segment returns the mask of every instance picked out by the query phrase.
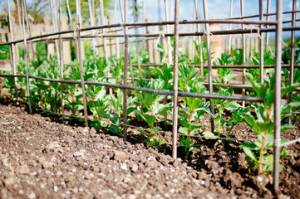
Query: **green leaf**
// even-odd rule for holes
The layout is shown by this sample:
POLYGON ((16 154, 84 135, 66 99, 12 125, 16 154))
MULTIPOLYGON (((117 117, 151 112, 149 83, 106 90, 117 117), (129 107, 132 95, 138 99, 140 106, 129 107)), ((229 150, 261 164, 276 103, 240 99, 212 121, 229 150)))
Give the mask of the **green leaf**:
POLYGON ((82 95, 82 89, 76 89, 75 94, 74 92, 75 97, 76 95, 77 97, 82 95))
POLYGON ((245 142, 240 145, 240 146, 244 148, 249 148, 251 150, 259 150, 259 146, 254 142, 245 142))
POLYGON ((154 127, 155 122, 156 120, 155 116, 146 114, 144 114, 143 117, 144 121, 147 123, 150 128, 154 127))
POLYGON ((296 109, 300 109, 300 102, 291 102, 290 104, 289 102, 289 106, 294 110, 296 109))
POLYGON ((205 131, 203 134, 205 139, 210 140, 214 140, 219 138, 219 137, 215 135, 211 132, 209 131, 205 131))
POLYGON ((188 136, 189 135, 189 131, 187 127, 180 127, 178 131, 183 135, 188 136))
POLYGON ((281 145, 282 145, 288 142, 289 140, 287 138, 283 137, 281 137, 281 145))
POLYGON ((265 156, 264 159, 263 166, 264 164, 264 171, 268 173, 269 172, 271 172, 273 168, 273 155, 271 154, 269 154, 265 156))
POLYGON ((232 112, 235 111, 241 107, 237 102, 232 101, 232 102, 229 103, 226 107, 227 110, 232 112))
POLYGON ((95 98, 95 100, 103 99, 106 95, 106 91, 103 89, 101 90, 97 93, 97 94, 95 98))
POLYGON ((127 115, 129 115, 135 111, 136 110, 135 107, 131 107, 127 109, 127 115))
POLYGON ((248 157, 252 160, 255 161, 257 161, 256 157, 252 150, 250 148, 241 146, 243 150, 247 156, 248 157))
POLYGON ((286 131, 294 129, 295 127, 296 126, 292 125, 284 124, 286 125, 282 125, 281 128, 281 132, 286 132, 286 131))
POLYGON ((185 138, 181 138, 180 141, 181 146, 183 146, 187 148, 191 148, 193 144, 193 141, 191 139, 185 138))
POLYGON ((202 108, 197 108, 197 110, 196 110, 199 115, 202 115, 206 113, 210 115, 212 115, 210 109, 206 107, 200 107, 202 108))
POLYGON ((256 120, 253 116, 249 114, 245 114, 243 117, 245 121, 249 126, 253 130, 257 133, 261 133, 262 130, 256 120))
POLYGON ((117 125, 113 124, 109 126, 108 130, 114 134, 119 135, 121 131, 121 130, 117 125))

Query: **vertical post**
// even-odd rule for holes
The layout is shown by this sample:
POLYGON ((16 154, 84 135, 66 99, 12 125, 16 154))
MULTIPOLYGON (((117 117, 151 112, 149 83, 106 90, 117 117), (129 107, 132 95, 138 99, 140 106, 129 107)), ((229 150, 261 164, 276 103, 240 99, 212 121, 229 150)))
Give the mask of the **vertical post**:
POLYGON ((124 15, 123 11, 124 11, 122 0, 119 0, 119 4, 120 14, 121 19, 124 23, 124 15))
MULTIPOLYGON (((140 10, 139 12, 138 0, 133 0, 133 5, 132 5, 134 12, 133 10, 133 15, 134 23, 137 23, 139 20, 139 14, 140 10)), ((140 62, 139 55, 139 46, 138 37, 135 37, 136 42, 135 43, 135 51, 137 52, 135 52, 138 59, 138 66, 139 74, 141 74, 140 62)), ((134 31, 136 35, 139 34, 139 30, 136 26, 134 29, 134 31)))
MULTIPOLYGON (((210 34, 210 27, 208 23, 205 23, 205 32, 207 47, 207 51, 208 75, 209 93, 209 94, 213 95, 213 78, 212 73, 213 67, 212 69, 211 51, 210 34)), ((204 19, 206 20, 208 19, 207 14, 208 16, 207 7, 207 0, 203 0, 203 7, 204 19)), ((215 114, 215 110, 214 105, 212 100, 210 100, 210 109, 212 114, 215 114)), ((213 134, 215 130, 215 126, 213 118, 211 118, 211 130, 213 134)))
MULTIPOLYGON (((53 32, 60 32, 61 29, 60 24, 60 0, 55 1, 51 0, 50 1, 50 9, 51 11, 53 28, 53 32)), ((58 74, 60 79, 62 79, 63 72, 62 59, 62 39, 60 33, 58 36, 58 40, 55 40, 55 46, 57 55, 58 63, 58 74)), ((61 89, 60 93, 61 99, 61 112, 65 111, 64 110, 63 105, 63 93, 62 88, 63 90, 63 84, 61 84, 61 89)), ((57 92, 59 92, 58 90, 57 92)))
MULTIPOLYGON (((269 21, 269 15, 271 8, 271 0, 267 0, 267 4, 266 17, 266 21, 269 21)), ((268 49, 269 45, 269 34, 267 31, 266 36, 265 49, 268 49)))
POLYGON ((77 39, 77 57, 80 67, 80 75, 82 94, 84 110, 84 119, 85 125, 87 128, 88 124, 88 119, 87 106, 87 102, 85 89, 84 74, 83 60, 82 53, 82 46, 80 33, 81 23, 81 9, 80 0, 76 0, 76 7, 77 23, 76 27, 77 39))
MULTIPOLYGON (((109 40, 107 41, 108 43, 109 48, 108 53, 109 51, 108 55, 110 56, 107 56, 108 58, 113 56, 114 54, 113 41, 111 37, 107 39, 109 40)), ((107 25, 110 25, 111 24, 110 17, 108 16, 106 17, 107 25)), ((108 29, 111 30, 113 29, 108 29)), ((108 64, 109 66, 109 63, 108 64)))
POLYGON ((29 113, 32 113, 31 99, 30 92, 30 88, 29 71, 29 60, 28 49, 27 36, 25 22, 25 13, 26 5, 25 7, 26 1, 23 1, 19 4, 21 4, 22 22, 23 41, 24 43, 24 53, 25 71, 26 88, 26 92, 25 95, 28 99, 28 109, 29 113))
MULTIPOLYGON (((260 31, 259 36, 260 36, 259 40, 260 56, 260 79, 261 85, 264 81, 264 40, 263 35, 260 31)), ((263 19, 263 0, 259 0, 259 20, 262 21, 263 19)), ((260 29, 262 29, 262 25, 260 25, 260 29)))
POLYGON ((119 60, 120 57, 120 41, 118 37, 116 39, 116 55, 119 60))
MULTIPOLYGON (((290 65, 290 84, 291 86, 294 82, 294 74, 295 58, 295 32, 293 29, 291 32, 291 42, 290 46, 291 50, 290 65)), ((292 22, 291 26, 294 27, 296 24, 296 14, 297 0, 293 0, 292 5, 292 22)))
MULTIPOLYGON (((201 76, 205 75, 204 74, 203 57, 202 39, 202 37, 200 36, 198 36, 199 47, 199 51, 200 71, 201 76)), ((194 0, 194 7, 195 19, 198 20, 200 19, 199 14, 199 9, 198 0, 194 0)), ((200 32, 200 28, 199 26, 201 25, 197 24, 196 25, 196 31, 199 32, 200 32)))
MULTIPOLYGON (((31 37, 31 35, 32 37, 30 24, 29 17, 27 10, 27 5, 26 0, 22 0, 24 1, 24 11, 23 9, 25 17, 24 21, 25 20, 26 21, 25 24, 26 24, 26 28, 28 32, 29 37, 31 37)), ((32 41, 27 41, 28 43, 28 48, 29 46, 28 53, 29 57, 31 60, 34 56, 34 49, 32 41)))
MULTIPOLYGON (((167 43, 168 59, 168 64, 172 64, 172 50, 170 37, 167 37, 166 39, 167 43)), ((168 0, 164 0, 165 16, 165 20, 168 21, 169 21, 169 9, 170 5, 168 4, 168 0)), ((165 30, 166 32, 164 33, 169 33, 170 31, 169 32, 169 27, 170 26, 166 25, 166 30, 165 30)))
MULTIPOLYGON (((149 38, 144 39, 146 40, 146 47, 148 54, 150 63, 153 63, 154 59, 153 48, 153 41, 148 39, 149 38)), ((149 28, 149 26, 145 26, 145 33, 148 34, 150 33, 149 28)), ((148 21, 148 19, 145 19, 145 23, 149 22, 148 21)))
POLYGON ((173 144, 172 151, 172 155, 175 160, 177 157, 177 153, 178 125, 178 68, 179 44, 179 10, 179 5, 180 1, 179 0, 175 0, 174 22, 174 59, 173 78, 173 88, 174 92, 173 101, 173 127, 172 146, 173 144))
MULTIPOLYGON (((242 64, 245 64, 246 60, 246 38, 244 32, 242 35, 242 53, 243 53, 242 55, 243 59, 242 64)), ((240 0, 240 10, 241 18, 245 17, 244 16, 244 0, 240 0)), ((243 69, 242 82, 244 85, 245 83, 246 69, 243 69)), ((242 89, 242 95, 245 95, 245 89, 242 89)), ((242 105, 245 106, 245 101, 244 102, 243 100, 242 105)), ((244 24, 242 24, 242 28, 244 31, 244 24)))
MULTIPOLYGON (((232 45, 231 47, 232 41, 232 36, 233 35, 229 34, 228 43, 228 52, 230 53, 232 49, 232 45)), ((233 14, 233 0, 230 0, 230 8, 229 15, 230 13, 230 18, 232 18, 233 14)), ((230 31, 232 28, 232 24, 230 24, 229 27, 230 31)))
MULTIPOLYGON (((242 35, 242 41, 243 57, 243 64, 245 63, 246 59, 246 49, 245 51, 246 43, 246 38, 244 32, 242 35)), ((244 0, 240 0, 240 13, 242 19, 244 16, 244 0)), ((244 29, 244 24, 242 24, 242 29, 244 29)))
MULTIPOLYGON (((17 74, 16 61, 16 44, 14 43, 12 43, 10 47, 10 52, 11 50, 10 56, 11 62, 12 68, 11 66, 12 74, 15 76, 17 74)), ((11 7, 10 2, 11 1, 7 0, 8 12, 9 29, 10 37, 10 41, 14 41, 14 37, 13 20, 11 14, 11 7)), ((17 82, 17 78, 15 77, 14 76, 13 81, 15 89, 16 102, 17 100, 18 102, 18 93, 17 82)))
MULTIPOLYGON (((191 61, 193 61, 195 56, 195 53, 194 42, 196 38, 195 36, 191 39, 187 37, 186 40, 187 40, 188 54, 191 61)), ((191 25, 190 29, 195 32, 195 27, 194 29, 191 25)))
MULTIPOLYGON (((14 9, 17 9, 17 17, 18 17, 17 19, 19 27, 22 28, 22 17, 21 8, 21 4, 20 0, 16 0, 16 4, 15 6, 16 8, 14 9)), ((19 62, 20 58, 18 51, 18 46, 16 43, 16 53, 17 63, 19 62)))
POLYGON ((273 177, 273 182, 275 194, 279 192, 279 168, 280 154, 281 132, 281 82, 282 76, 281 78, 282 66, 282 42, 281 44, 282 36, 282 0, 276 0, 277 4, 276 19, 277 23, 276 32, 276 59, 275 80, 275 94, 274 98, 275 103, 274 110, 274 130, 275 128, 274 144, 273 177))
MULTIPOLYGON (((107 41, 105 37, 102 36, 103 47, 104 55, 106 63, 107 64, 109 64, 108 53, 107 45, 107 41)), ((104 1, 102 0, 100 0, 100 5, 99 3, 100 8, 101 18, 101 25, 105 25, 106 23, 105 19, 104 6, 104 1)), ((105 32, 105 29, 102 29, 102 34, 105 34, 106 30, 105 32)))
MULTIPOLYGON (((124 59, 123 78, 123 85, 127 85, 127 80, 128 76, 127 71, 129 59, 128 39, 128 28, 126 25, 128 18, 128 0, 123 0, 124 4, 124 9, 123 23, 125 24, 123 28, 124 34, 124 59)), ((123 92, 123 131, 125 139, 126 139, 127 135, 127 98, 128 93, 127 89, 124 89, 123 92)))
MULTIPOLYGON (((104 52, 105 60, 107 67, 107 69, 105 71, 105 75, 108 77, 110 77, 110 63, 109 56, 112 56, 112 46, 110 42, 109 49, 107 48, 108 46, 107 39, 103 36, 102 35, 103 44, 103 48, 104 52)), ((110 23, 108 18, 105 17, 104 0, 100 0, 100 5, 99 3, 100 8, 101 16, 102 25, 105 25, 110 23)), ((112 89, 110 87, 109 92, 111 96, 113 93, 112 89)), ((104 35, 106 31, 106 29, 102 29, 102 34, 104 35)), ((111 42, 111 40, 108 41, 111 42)))
MULTIPOLYGON (((149 38, 146 38, 146 39, 150 45, 150 51, 151 49, 149 56, 150 63, 155 63, 158 59, 158 62, 160 62, 162 61, 164 57, 161 57, 161 52, 156 52, 155 43, 155 41, 153 40, 149 40, 149 38), (150 60, 150 56, 152 56, 152 60, 150 60)), ((157 7, 158 5, 157 14, 159 22, 164 20, 162 14, 162 9, 164 9, 164 1, 160 0, 157 0, 157 7)), ((161 44, 166 45, 167 39, 164 39, 161 37, 158 42, 161 44)), ((164 26, 158 26, 158 30, 160 33, 164 32, 165 28, 164 26)), ((150 33, 149 27, 146 27, 148 32, 146 32, 147 34, 150 33)), ((163 54, 162 56, 164 56, 163 54)))
MULTIPOLYGON (((119 60, 120 57, 120 43, 119 43, 120 41, 118 37, 116 39, 115 37, 116 47, 116 55, 119 60)), ((118 1, 115 0, 114 3, 114 17, 116 21, 117 19, 118 5, 118 1)))
MULTIPOLYGON (((62 81, 64 78, 64 67, 63 62, 62 60, 64 56, 63 55, 63 43, 62 39, 61 34, 59 34, 58 37, 58 42, 59 50, 58 48, 59 60, 59 77, 62 81)), ((60 32, 61 30, 61 0, 59 0, 57 1, 58 5, 58 19, 56 23, 57 23, 58 31, 60 32)), ((65 84, 61 83, 61 113, 64 114, 64 85, 65 84)))
MULTIPOLYGON (((295 59, 295 31, 292 30, 291 32, 290 49, 291 53, 290 51, 290 75, 289 79, 290 85, 293 85, 294 83, 294 79, 295 73, 294 75, 295 59)), ((295 13, 297 6, 297 0, 293 0, 292 5, 292 14, 291 18, 292 20, 291 25, 293 28, 296 24, 296 11, 295 13)), ((292 91, 290 94, 289 92, 288 101, 290 102, 292 95, 292 91)), ((289 118, 289 124, 293 123, 292 122, 292 120, 290 116, 289 118)))
MULTIPOLYGON (((59 70, 60 78, 63 79, 63 60, 62 62, 63 56, 63 43, 61 34, 59 34, 58 37, 58 53, 59 61, 58 59, 59 63, 59 70)), ((56 24, 57 28, 57 31, 60 32, 61 30, 61 0, 57 0, 57 4, 59 5, 56 6, 56 10, 58 14, 57 21, 56 20, 57 26, 56 24)))
POLYGON ((18 22, 20 27, 22 27, 22 10, 21 12, 22 6, 20 0, 16 0, 16 6, 18 13, 17 12, 18 18, 18 22))
MULTIPOLYGON (((95 26, 95 21, 94 6, 94 0, 88 0, 89 13, 90 19, 90 24, 91 26, 95 26)), ((97 54, 96 45, 96 41, 94 37, 95 37, 95 30, 92 30, 92 37, 93 35, 92 41, 92 45, 93 53, 96 54, 97 54)))
POLYGON ((66 0, 66 7, 68 19, 69 21, 67 22, 69 22, 68 26, 69 24, 69 29, 71 29, 71 27, 70 27, 72 23, 72 17, 70 7, 69 0, 66 0))

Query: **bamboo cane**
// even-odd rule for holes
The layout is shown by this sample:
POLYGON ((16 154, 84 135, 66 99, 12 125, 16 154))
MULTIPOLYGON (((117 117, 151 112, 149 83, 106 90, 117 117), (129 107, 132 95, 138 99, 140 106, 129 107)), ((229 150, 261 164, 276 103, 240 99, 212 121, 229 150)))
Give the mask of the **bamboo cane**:
POLYGON ((82 95, 84 110, 84 118, 85 126, 88 127, 88 118, 87 105, 87 101, 85 88, 84 73, 83 61, 82 52, 82 45, 80 36, 81 18, 81 9, 80 0, 76 0, 76 11, 77 19, 76 17, 77 23, 76 29, 77 53, 77 57, 80 67, 80 77, 81 83, 82 95))

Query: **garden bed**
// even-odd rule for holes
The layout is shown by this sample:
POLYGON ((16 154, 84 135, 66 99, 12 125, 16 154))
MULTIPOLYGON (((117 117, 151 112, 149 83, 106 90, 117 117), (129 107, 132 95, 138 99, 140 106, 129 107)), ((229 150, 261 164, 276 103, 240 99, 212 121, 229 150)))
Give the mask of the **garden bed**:
MULTIPOLYGON (((238 142, 222 140, 198 140, 201 149, 191 155, 188 162, 178 160, 173 161, 171 157, 161 153, 154 149, 146 149, 140 139, 140 144, 127 142, 121 138, 101 133, 97 135, 96 130, 55 123, 48 118, 37 115, 28 115, 22 108, 0 105, 0 198, 113 198, 209 198, 242 196, 247 198, 272 197, 270 177, 255 177, 250 174, 238 142)), ((295 144, 291 149, 289 155, 284 162, 285 170, 281 174, 281 189, 283 194, 292 198, 300 198, 299 192, 300 176, 300 158, 299 154, 300 144, 295 144)), ((241 124, 235 131, 238 136, 242 137, 248 134, 247 128, 241 124)), ((292 131, 289 136, 300 135, 299 131, 292 131)))

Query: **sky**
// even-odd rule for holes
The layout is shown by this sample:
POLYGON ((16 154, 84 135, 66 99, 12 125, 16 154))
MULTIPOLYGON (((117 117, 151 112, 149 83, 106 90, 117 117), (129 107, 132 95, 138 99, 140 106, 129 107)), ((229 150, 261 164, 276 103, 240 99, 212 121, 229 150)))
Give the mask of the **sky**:
MULTIPOLYGON (((140 6, 144 8, 144 15, 140 19, 140 21, 143 21, 145 17, 149 21, 160 21, 159 12, 159 7, 161 12, 161 16, 165 19, 164 0, 138 0, 140 6)), ((209 19, 219 19, 226 18, 230 17, 230 0, 207 0, 208 13, 207 14, 209 19)), ((189 20, 194 19, 194 0, 180 0, 180 20, 189 20)), ((259 0, 244 0, 244 15, 257 15, 259 11, 259 0)), ((240 0, 233 0, 233 17, 240 17, 240 0)), ((174 19, 174 0, 167 0, 168 4, 169 19, 171 20, 174 19)), ((113 22, 120 22, 121 19, 117 5, 117 9, 113 9, 115 2, 118 2, 119 0, 112 0, 112 10, 117 10, 113 14, 113 22)), ((292 0, 283 0, 283 11, 290 11, 292 8, 292 0)), ((203 18, 203 8, 202 4, 203 0, 198 0, 198 12, 202 20, 203 18)), ((270 12, 273 13, 276 11, 276 0, 271 0, 271 5, 270 12)), ((264 0, 264 10, 266 13, 267 7, 267 0, 264 0)), ((290 15, 284 15, 284 20, 289 20, 291 19, 290 15)), ((133 22, 133 16, 129 17, 129 22, 133 22)), ((275 16, 268 19, 275 21, 275 16)), ((297 6, 300 2, 300 0, 297 0, 297 6)))
MULTIPOLYGON (((208 8, 208 18, 222 18, 229 17, 230 13, 230 0, 207 0, 208 8)), ((152 20, 158 20, 159 18, 158 14, 159 4, 161 5, 161 12, 164 17, 164 0, 138 0, 140 6, 144 5, 145 18, 152 20)), ((180 0, 180 19, 192 19, 194 14, 194 0, 180 0)), ((244 0, 245 8, 245 15, 249 15, 258 14, 258 4, 259 0, 244 0)), ((239 6, 240 0, 233 0, 233 16, 239 16, 240 14, 239 6)), ((174 19, 174 0, 165 0, 169 3, 168 9, 170 13, 170 19, 174 19)), ((290 10, 292 5, 292 0, 283 0, 283 4, 284 10, 290 10)), ((7 0, 0 0, 0 10, 5 9, 7 0)), ((202 0, 198 0, 199 8, 199 12, 200 16, 203 16, 202 7, 202 0)), ((274 12, 276 8, 276 0, 271 0, 272 3, 271 8, 271 12, 274 12)), ((119 2, 119 0, 111 0, 112 4, 112 9, 114 6, 114 2, 119 2)), ((264 8, 266 8, 266 4, 267 0, 264 0, 264 8)), ((27 0, 28 4, 33 0, 27 0)), ((116 20, 120 20, 120 17, 117 17, 116 20)), ((297 0, 299 4, 300 0, 297 0)), ((76 0, 69 0, 74 1, 76 0)))
MULTIPOLYGON (((207 0, 208 14, 208 18, 224 18, 230 16, 230 0, 207 0)), ((157 19, 159 3, 163 6, 164 0, 144 0, 145 8, 145 17, 151 19, 157 19)), ((180 19, 192 19, 194 14, 194 0, 180 0, 180 19)), ((249 15, 258 14, 258 4, 259 0, 244 0, 245 15, 249 15)), ((233 16, 240 16, 240 0, 233 0, 233 16)), ((292 0, 283 0, 283 10, 290 10, 292 6, 292 0)), ((171 19, 175 18, 174 17, 174 0, 167 0, 171 6, 169 8, 171 15, 171 19)), ((271 0, 271 12, 275 12, 276 8, 276 0, 271 0)), ((198 0, 199 8, 199 13, 203 18, 202 0, 198 0)), ((265 0, 264 3, 265 10, 267 6, 267 1, 265 0)), ((296 1, 300 2, 300 0, 296 1)))
MULTIPOLYGON (((159 9, 160 7, 161 16, 164 20, 165 18, 164 0, 138 0, 139 5, 143 11, 140 18, 140 22, 147 18, 149 22, 150 21, 160 21, 161 19, 159 16, 159 9)), ((216 18, 220 19, 230 17, 230 0, 206 0, 208 9, 207 14, 209 19, 216 18)), ((180 20, 189 20, 194 19, 194 0, 180 0, 180 20)), ((259 0, 244 0, 244 15, 254 15, 258 14, 259 8, 258 9, 259 0)), ((112 19, 111 23, 120 23, 121 21, 120 9, 118 4, 119 0, 111 0, 111 7, 110 5, 112 19)), ((174 4, 175 0, 166 0, 168 4, 169 20, 174 20, 174 4)), ((240 0, 233 0, 233 17, 237 17, 240 16, 240 0)), ((286 11, 291 10, 292 6, 292 0, 283 0, 283 10, 286 11)), ((203 19, 203 8, 202 4, 203 0, 198 0, 199 9, 198 10, 201 19, 203 19)), ((7 0, 0 0, 0 11, 7 9, 7 0)), ((271 13, 276 12, 276 0, 271 0, 271 13)), ((284 15, 284 20, 290 20, 290 15, 284 15)), ((133 22, 134 20, 132 15, 129 15, 129 22, 133 22)), ((267 0, 264 0, 264 10, 266 11, 267 4, 267 0)), ((27 4, 33 1, 31 0, 27 0, 27 4)), ((275 20, 275 17, 271 17, 270 20, 275 20)), ((299 4, 300 0, 297 0, 297 4, 299 4)), ((88 24, 84 24, 84 26, 88 26, 88 24)), ((129 14, 133 13, 130 10, 129 14)), ((128 1, 132 3, 132 0, 128 1)), ((129 7, 131 6, 129 2, 129 7)), ((14 0, 10 0, 11 2, 14 0)), ((49 1, 51 0, 44 0, 49 1)), ((74 1, 76 0, 69 0, 74 1)))

